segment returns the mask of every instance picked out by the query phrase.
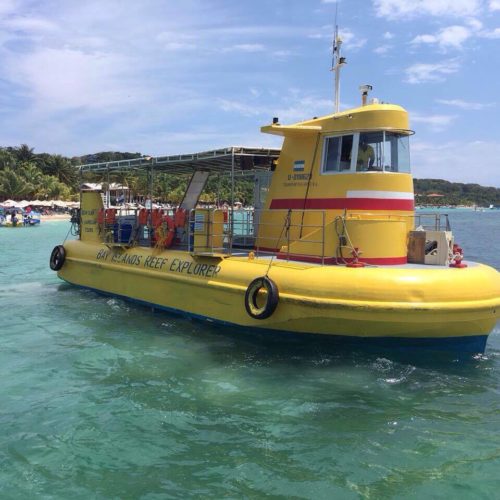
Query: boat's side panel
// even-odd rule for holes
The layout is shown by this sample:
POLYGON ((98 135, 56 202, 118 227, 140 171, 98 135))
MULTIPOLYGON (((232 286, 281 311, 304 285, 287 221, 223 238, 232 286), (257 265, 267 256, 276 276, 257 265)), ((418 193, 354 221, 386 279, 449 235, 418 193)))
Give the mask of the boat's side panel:
MULTIPOLYGON (((448 351, 466 353, 484 353, 487 341, 488 335, 471 335, 455 337, 390 337, 386 336, 376 337, 346 336, 346 335, 331 334, 326 336, 336 342, 354 347, 369 348, 385 348, 401 350, 411 349, 422 349, 436 351, 448 351)), ((310 335, 317 338, 319 335, 309 332, 275 330, 251 327, 245 327, 225 321, 218 320, 197 314, 187 312, 183 310, 147 302, 129 297, 87 287, 80 287, 102 294, 115 297, 145 306, 151 307, 174 314, 203 321, 214 322, 227 327, 238 327, 238 333, 245 334, 272 335, 273 336, 282 334, 287 336, 296 335, 310 335)), ((325 334, 320 336, 325 339, 325 334)))
POLYGON ((500 304, 500 283, 498 273, 493 269, 479 265, 468 270, 435 269, 431 272, 400 269, 350 269, 334 266, 320 266, 273 264, 268 274, 278 285, 280 296, 278 307, 272 316, 264 320, 253 319, 245 312, 244 297, 248 284, 255 278, 266 274, 269 262, 260 260, 193 258, 187 253, 174 251, 156 252, 150 249, 140 248, 114 252, 101 245, 73 241, 65 243, 67 259, 58 276, 68 282, 147 303, 241 326, 285 331, 366 337, 439 338, 488 334, 495 324, 500 304), (448 282, 452 272, 456 284, 451 290, 448 282))

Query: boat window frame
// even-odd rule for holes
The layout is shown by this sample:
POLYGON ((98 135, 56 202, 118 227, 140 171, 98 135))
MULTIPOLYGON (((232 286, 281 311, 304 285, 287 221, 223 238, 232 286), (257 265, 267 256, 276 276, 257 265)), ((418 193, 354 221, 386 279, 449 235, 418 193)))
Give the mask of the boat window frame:
POLYGON ((323 147, 321 158, 320 175, 332 175, 353 173, 353 161, 357 154, 358 149, 357 136, 359 139, 359 132, 350 131, 346 133, 332 134, 327 135, 323 136, 322 149, 323 147), (327 146, 327 140, 334 138, 340 138, 346 136, 352 136, 351 160, 349 169, 343 170, 335 170, 329 171, 325 170, 327 159, 326 157, 328 149, 327 146))
MULTIPOLYGON (((411 162, 409 137, 413 135, 413 131, 407 130, 392 130, 379 129, 375 130, 368 130, 350 131, 342 133, 332 133, 323 136, 320 171, 320 175, 356 174, 362 173, 377 174, 383 173, 386 174, 411 174, 411 162), (381 145, 382 151, 382 170, 357 170, 357 160, 359 148, 359 141, 361 133, 369 133, 372 132, 382 132, 383 138, 381 145), (351 162, 349 170, 340 170, 326 171, 325 169, 327 158, 327 139, 343 137, 353 135, 353 140, 351 154, 351 162), (400 171, 398 165, 398 170, 394 171, 391 169, 385 169, 385 150, 386 134, 398 134, 408 137, 408 160, 409 162, 407 171, 400 171)), ((391 155, 391 164, 392 162, 392 153, 391 155)))

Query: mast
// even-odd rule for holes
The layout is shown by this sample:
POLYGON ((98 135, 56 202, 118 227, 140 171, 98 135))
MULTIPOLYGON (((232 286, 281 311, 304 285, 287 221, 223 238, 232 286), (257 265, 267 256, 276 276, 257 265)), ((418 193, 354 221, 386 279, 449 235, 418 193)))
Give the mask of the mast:
POLYGON ((340 70, 343 65, 346 64, 346 58, 341 56, 341 49, 342 41, 339 35, 338 29, 337 18, 337 14, 338 4, 336 5, 335 26, 335 30, 333 42, 333 51, 332 66, 331 70, 335 72, 334 100, 334 112, 337 113, 339 112, 340 100, 340 70))

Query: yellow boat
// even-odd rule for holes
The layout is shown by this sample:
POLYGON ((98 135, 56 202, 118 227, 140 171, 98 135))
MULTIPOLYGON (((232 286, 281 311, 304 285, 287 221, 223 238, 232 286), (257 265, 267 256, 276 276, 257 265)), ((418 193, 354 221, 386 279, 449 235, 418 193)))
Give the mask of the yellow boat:
POLYGON ((81 213, 74 219, 80 237, 54 248, 49 262, 60 278, 72 284, 185 315, 267 333, 280 332, 326 335, 363 343, 432 348, 468 352, 484 352, 487 338, 500 316, 500 273, 486 265, 465 261, 445 216, 415 214, 409 155, 410 127, 407 113, 401 106, 368 101, 369 86, 362 86, 362 106, 285 126, 275 119, 261 131, 284 136, 281 151, 234 147, 189 155, 169 156, 84 165, 80 168, 82 176, 110 178, 119 173, 147 172, 151 195, 156 174, 192 174, 182 202, 173 209, 154 208, 149 199, 140 209, 112 208, 101 190, 91 186, 81 191, 81 213), (235 177, 251 172, 255 179, 254 210, 236 209, 233 202, 229 208, 199 208, 200 196, 211 173, 230 175, 234 192, 235 177))

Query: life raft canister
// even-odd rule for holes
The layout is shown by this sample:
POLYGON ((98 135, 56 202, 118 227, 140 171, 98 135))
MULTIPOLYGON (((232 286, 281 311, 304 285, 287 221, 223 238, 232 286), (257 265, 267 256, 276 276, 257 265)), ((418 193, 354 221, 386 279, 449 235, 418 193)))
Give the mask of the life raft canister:
POLYGON ((248 314, 255 319, 265 319, 271 316, 274 312, 278 304, 279 298, 279 292, 276 283, 266 276, 254 279, 247 288, 245 295, 245 307, 248 314), (266 292, 265 297, 258 297, 262 289, 266 292), (262 305, 259 306, 258 302, 264 301, 262 305))
POLYGON ((64 264, 66 255, 65 248, 61 245, 57 245, 53 250, 50 257, 49 263, 51 270, 56 271, 60 270, 64 264))

